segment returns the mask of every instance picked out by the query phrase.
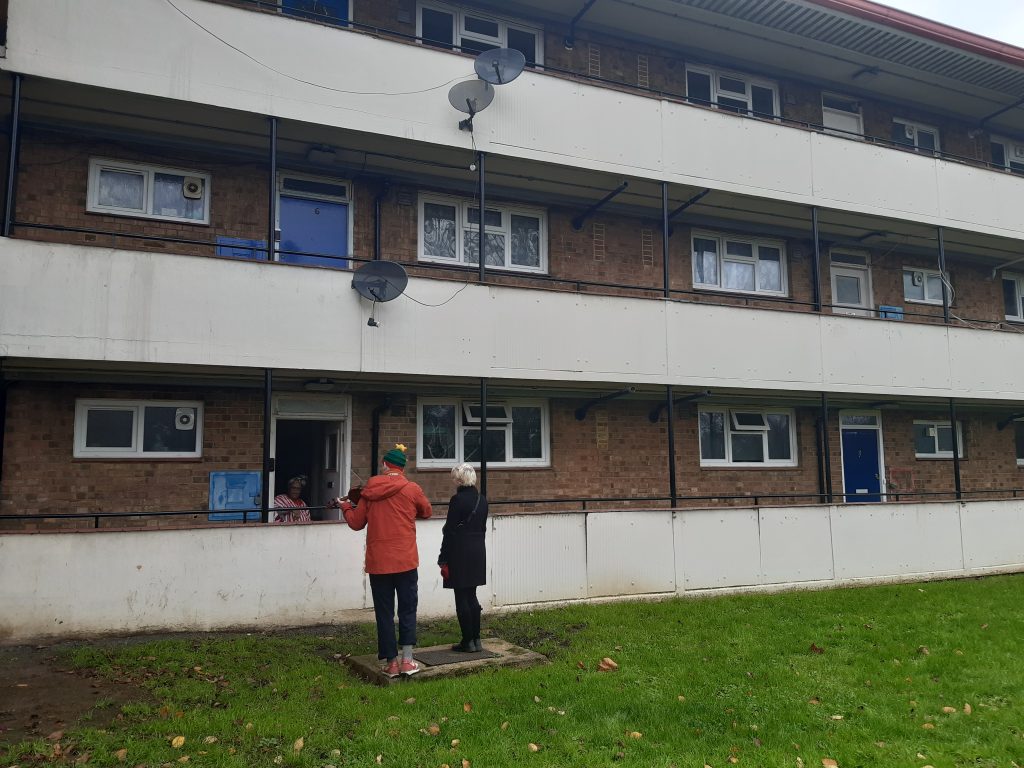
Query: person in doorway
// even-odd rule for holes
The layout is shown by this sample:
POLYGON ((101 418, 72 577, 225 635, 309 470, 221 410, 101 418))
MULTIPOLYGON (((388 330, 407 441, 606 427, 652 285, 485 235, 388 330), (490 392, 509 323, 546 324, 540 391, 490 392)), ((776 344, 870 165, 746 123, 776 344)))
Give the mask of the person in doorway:
POLYGON ((277 495, 274 499, 273 522, 278 523, 291 523, 310 522, 311 518, 307 503, 302 498, 303 492, 307 484, 307 480, 305 476, 292 477, 288 482, 287 493, 277 495))
POLYGON ((476 587, 486 584, 486 566, 485 533, 488 510, 487 500, 476 487, 476 472, 470 464, 464 463, 456 466, 451 473, 456 490, 449 503, 438 562, 443 580, 444 588, 453 589, 457 616, 461 631, 461 641, 451 647, 453 651, 469 653, 481 651, 480 629, 481 607, 476 595, 476 587))
POLYGON ((378 658, 385 662, 384 671, 388 677, 411 676, 421 671, 419 665, 413 658, 413 648, 416 642, 416 618, 418 599, 418 555, 415 520, 430 518, 433 510, 421 487, 403 476, 407 460, 405 446, 400 444, 383 456, 381 473, 371 478, 362 489, 358 503, 354 505, 348 498, 336 500, 347 523, 354 530, 367 529, 365 569, 369 577, 375 613, 378 644, 378 658), (396 594, 399 629, 397 645, 394 626, 396 594), (401 644, 401 660, 397 655, 401 644))

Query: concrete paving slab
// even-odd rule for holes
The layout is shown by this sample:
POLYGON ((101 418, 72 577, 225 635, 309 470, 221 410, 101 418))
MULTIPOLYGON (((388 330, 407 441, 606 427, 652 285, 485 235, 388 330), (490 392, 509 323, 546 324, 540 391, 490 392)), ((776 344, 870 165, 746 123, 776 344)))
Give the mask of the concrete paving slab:
MULTIPOLYGON (((494 655, 482 657, 471 657, 452 663, 433 665, 420 661, 421 671, 412 677, 389 678, 381 671, 381 663, 374 655, 354 656, 346 657, 343 661, 355 673, 369 682, 383 686, 411 681, 467 674, 488 668, 522 668, 548 663, 548 659, 542 655, 497 638, 482 639, 483 648, 494 655)), ((450 644, 416 649, 414 656, 422 652, 440 651, 450 649, 450 644)))

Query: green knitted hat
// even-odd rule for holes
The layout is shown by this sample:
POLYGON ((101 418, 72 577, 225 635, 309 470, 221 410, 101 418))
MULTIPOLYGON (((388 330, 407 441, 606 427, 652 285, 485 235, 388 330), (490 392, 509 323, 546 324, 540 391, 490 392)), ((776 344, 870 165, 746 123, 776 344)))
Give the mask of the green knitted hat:
POLYGON ((391 465, 399 467, 405 467, 407 462, 406 451, 406 446, 400 444, 396 444, 395 448, 391 449, 384 455, 383 460, 391 465))

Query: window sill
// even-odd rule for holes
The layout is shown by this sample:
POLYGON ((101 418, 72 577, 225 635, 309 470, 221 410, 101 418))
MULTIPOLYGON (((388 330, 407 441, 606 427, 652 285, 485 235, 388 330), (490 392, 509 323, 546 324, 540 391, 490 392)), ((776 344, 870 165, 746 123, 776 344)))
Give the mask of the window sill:
POLYGON ((199 463, 203 461, 203 456, 187 457, 178 456, 170 457, 136 456, 123 457, 111 456, 73 456, 73 462, 92 463, 120 463, 124 462, 141 463, 199 463))
MULTIPOLYGON (((498 273, 514 275, 549 275, 546 267, 537 268, 485 265, 485 271, 489 273, 498 273)), ((479 264, 468 263, 445 259, 435 259, 417 255, 417 261, 427 264, 442 265, 454 269, 470 270, 475 272, 479 270, 479 264)))
MULTIPOLYGON (((919 461, 953 461, 953 455, 915 455, 915 459, 919 461)), ((966 457, 960 456, 958 461, 967 461, 966 457)))
POLYGON ((700 469, 705 470, 756 470, 760 471, 769 470, 796 470, 800 469, 800 464, 769 464, 747 463, 717 464, 705 464, 701 463, 700 469))
MULTIPOLYGON (((489 472, 494 471, 523 471, 552 470, 551 464, 510 465, 508 464, 496 464, 488 463, 487 468, 489 472)), ((442 465, 421 465, 417 462, 412 469, 418 472, 444 472, 449 473, 458 463, 441 466, 442 465)), ((480 468, 480 464, 471 464, 472 467, 479 472, 480 468)))
POLYGON ((748 291, 736 289, 722 288, 717 286, 700 284, 693 284, 693 291, 704 291, 710 294, 728 294, 734 296, 755 299, 790 299, 788 292, 765 292, 748 291))
MULTIPOLYGON (((937 301, 919 300, 914 299, 910 299, 905 297, 904 302, 911 304, 915 304, 928 306, 943 307, 943 303, 941 300, 937 301)), ((953 308, 951 304, 951 308, 953 308)))

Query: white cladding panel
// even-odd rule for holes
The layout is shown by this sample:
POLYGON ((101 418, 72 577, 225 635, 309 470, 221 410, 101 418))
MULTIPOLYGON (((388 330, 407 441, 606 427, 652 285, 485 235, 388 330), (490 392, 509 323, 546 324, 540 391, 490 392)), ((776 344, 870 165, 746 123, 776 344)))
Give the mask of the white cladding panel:
POLYGON ((760 522, 759 529, 760 539, 761 583, 769 584, 832 580, 834 576, 830 515, 830 507, 763 508, 759 510, 760 522))
POLYGON ((675 521, 675 547, 681 570, 684 575, 683 589, 688 590, 755 585, 761 583, 760 547, 758 516, 757 509, 724 509, 678 512, 675 521))
POLYGON ((647 511, 643 512, 625 512, 591 513, 586 517, 588 597, 674 592, 676 588, 674 569, 673 519, 671 511, 647 511))
POLYGON ((906 504, 838 506, 832 513, 832 532, 835 562, 835 578, 842 579, 877 577, 898 574, 929 573, 964 569, 958 504, 906 504))
MULTIPOLYGON (((404 44, 289 18, 195 0, 176 0, 182 11, 211 32, 207 34, 164 0, 91 0, 87 3, 64 0, 10 0, 6 70, 35 76, 212 105, 398 138, 472 149, 471 137, 457 128, 459 116, 444 97, 450 83, 473 77, 467 59, 424 46, 404 44), (259 59, 260 64, 219 41, 214 35, 259 59)), ((757 120, 742 119, 705 109, 578 83, 566 78, 530 72, 500 89, 493 107, 476 118, 476 146, 485 151, 786 200, 892 216, 894 211, 912 220, 1018 237, 1024 232, 1024 222, 1011 206, 1022 181, 932 158, 757 120)))
MULTIPOLYGON (((444 589, 437 564, 442 538, 443 519, 432 519, 424 521, 417 521, 416 526, 419 559, 418 580, 418 616, 442 616, 451 615, 454 611, 454 598, 452 590, 444 589)), ((491 589, 489 584, 477 588, 477 597, 482 606, 490 606, 492 602, 491 589)), ((493 537, 489 525, 484 537, 489 556, 493 537)), ((367 578, 365 606, 372 609, 372 596, 367 578)))
POLYGON ((488 552, 490 563, 491 589, 495 606, 585 598, 587 594, 587 555, 586 524, 585 515, 540 514, 519 516, 496 516, 491 518, 493 550, 488 552))
POLYGON ((1024 564, 1024 503, 991 502, 979 501, 965 505, 961 513, 963 546, 965 567, 972 569, 1024 564))

